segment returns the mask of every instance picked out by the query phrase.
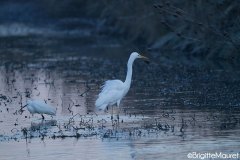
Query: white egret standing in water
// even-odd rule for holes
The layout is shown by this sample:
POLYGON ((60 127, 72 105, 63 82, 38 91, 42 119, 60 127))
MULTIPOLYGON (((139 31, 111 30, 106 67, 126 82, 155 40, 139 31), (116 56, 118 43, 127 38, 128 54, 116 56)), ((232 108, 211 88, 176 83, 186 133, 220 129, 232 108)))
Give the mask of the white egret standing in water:
POLYGON ((44 114, 51 115, 56 115, 56 108, 53 107, 47 104, 43 101, 37 100, 28 100, 27 103, 27 107, 28 111, 32 114, 36 113, 41 114, 43 120, 44 119, 46 118, 42 115, 44 114))
MULTIPOLYGON (((132 52, 130 56, 127 65, 127 74, 125 82, 123 82, 120 80, 110 80, 106 81, 104 85, 103 84, 101 92, 98 97, 98 98, 95 103, 96 108, 97 108, 100 110, 105 110, 107 106, 111 106, 115 104, 119 107, 120 103, 122 99, 127 93, 129 90, 131 84, 132 74, 132 68, 134 60, 138 58, 141 58, 147 62, 149 62, 148 58, 143 56, 142 56, 136 52, 132 52)), ((117 114, 117 118, 119 121, 119 114, 117 114)), ((113 119, 113 115, 112 114, 111 119, 113 119)))

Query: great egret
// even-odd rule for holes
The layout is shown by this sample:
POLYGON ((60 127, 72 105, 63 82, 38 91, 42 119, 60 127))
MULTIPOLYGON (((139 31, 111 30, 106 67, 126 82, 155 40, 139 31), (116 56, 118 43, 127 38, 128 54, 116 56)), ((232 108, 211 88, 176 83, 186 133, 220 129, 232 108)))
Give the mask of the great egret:
MULTIPOLYGON (((122 99, 127 93, 129 90, 131 84, 132 74, 132 68, 134 60, 138 58, 141 58, 147 62, 149 62, 148 58, 143 56, 142 56, 136 52, 132 52, 130 56, 127 65, 127 74, 125 82, 123 82, 120 80, 110 80, 106 81, 102 87, 101 87, 102 89, 99 95, 98 94, 98 98, 95 103, 96 108, 97 108, 100 110, 105 110, 107 106, 111 106, 115 104, 117 104, 118 109, 122 99)), ((119 119, 119 115, 117 115, 118 121, 119 119)), ((113 116, 111 116, 111 119, 113 119, 113 116)))
POLYGON ((52 115, 56 115, 56 108, 53 107, 47 104, 43 101, 37 100, 28 100, 27 103, 27 107, 28 111, 32 114, 36 113, 41 114, 43 120, 44 119, 46 118, 42 115, 44 114, 52 115))

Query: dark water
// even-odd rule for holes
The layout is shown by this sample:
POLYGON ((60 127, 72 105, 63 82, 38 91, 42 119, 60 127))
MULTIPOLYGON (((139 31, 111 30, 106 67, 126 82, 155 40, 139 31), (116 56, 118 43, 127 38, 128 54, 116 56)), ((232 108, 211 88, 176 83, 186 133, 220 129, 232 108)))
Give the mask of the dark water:
POLYGON ((17 31, 11 30, 11 25, 7 35, 7 38, 2 31, 0 53, 1 53, 0 76, 0 159, 92 159, 187 159, 187 154, 191 152, 205 153, 210 152, 238 153, 240 146, 240 71, 237 67, 227 63, 199 62, 195 59, 163 57, 161 53, 150 51, 145 53, 153 61, 148 65, 137 59, 134 65, 133 79, 131 88, 128 94, 123 100, 121 104, 120 124, 111 121, 109 113, 98 113, 93 106, 101 85, 107 79, 125 79, 126 69, 126 63, 131 50, 136 50, 135 46, 122 46, 113 38, 100 35, 95 36, 91 31, 60 33, 55 30, 49 30, 45 36, 37 35, 47 31, 42 29, 22 29, 20 33, 25 35, 19 35, 17 31), (40 115, 32 115, 27 111, 19 112, 20 107, 26 105, 26 99, 33 99, 44 100, 58 109, 55 117, 46 116, 46 120, 42 121, 40 115), (69 38, 60 34, 70 34, 69 38))

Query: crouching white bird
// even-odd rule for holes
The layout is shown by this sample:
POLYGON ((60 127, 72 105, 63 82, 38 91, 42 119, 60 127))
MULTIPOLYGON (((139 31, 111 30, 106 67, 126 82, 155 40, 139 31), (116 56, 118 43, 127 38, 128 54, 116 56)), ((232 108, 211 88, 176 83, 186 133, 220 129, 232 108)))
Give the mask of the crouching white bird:
POLYGON ((26 104, 28 110, 31 114, 35 114, 36 113, 41 114, 43 120, 44 119, 46 118, 42 115, 44 114, 51 115, 56 115, 56 108, 53 107, 47 104, 43 101, 37 100, 28 100, 27 102, 27 106, 26 104))
MULTIPOLYGON (((95 103, 96 108, 100 110, 104 110, 108 107, 106 106, 111 106, 115 104, 119 107, 120 103, 122 99, 127 93, 129 90, 131 84, 132 74, 132 68, 134 60, 138 58, 142 58, 144 61, 149 62, 148 58, 143 56, 142 56, 136 52, 132 52, 130 56, 127 65, 127 74, 126 79, 123 83, 121 80, 110 80, 106 81, 104 85, 103 84, 101 92, 98 97, 98 98, 95 103)), ((118 121, 119 119, 119 115, 117 115, 118 121)), ((113 119, 113 116, 111 116, 111 119, 113 119)))

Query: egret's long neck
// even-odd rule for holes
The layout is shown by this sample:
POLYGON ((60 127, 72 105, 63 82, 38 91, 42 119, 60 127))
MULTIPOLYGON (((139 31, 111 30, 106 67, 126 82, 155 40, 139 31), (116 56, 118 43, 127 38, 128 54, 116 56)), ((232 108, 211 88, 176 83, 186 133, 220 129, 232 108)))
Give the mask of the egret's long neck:
POLYGON ((133 63, 135 59, 134 59, 130 57, 128 61, 127 68, 127 74, 126 79, 124 83, 126 86, 130 87, 131 83, 132 75, 132 69, 133 63))

